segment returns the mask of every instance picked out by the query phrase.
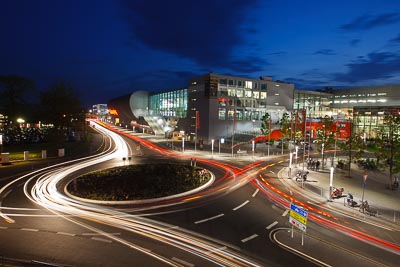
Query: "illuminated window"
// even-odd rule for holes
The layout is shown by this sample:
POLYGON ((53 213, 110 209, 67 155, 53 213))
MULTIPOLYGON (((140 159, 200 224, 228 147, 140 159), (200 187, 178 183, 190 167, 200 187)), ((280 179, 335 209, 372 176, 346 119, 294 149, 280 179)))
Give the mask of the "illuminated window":
POLYGON ((248 90, 245 90, 245 97, 252 97, 252 91, 248 90))
POLYGON ((236 93, 237 97, 243 97, 243 90, 238 89, 237 91, 236 89, 236 93))
POLYGON ((253 88, 252 83, 252 81, 245 81, 245 88, 253 89, 251 88, 253 88))
POLYGON ((260 92, 258 91, 254 91, 253 93, 253 97, 256 99, 260 98, 260 92))
POLYGON ((262 99, 266 99, 267 97, 267 92, 261 92, 260 95, 261 100, 262 99))
POLYGON ((219 108, 218 115, 219 120, 226 120, 226 109, 224 108, 219 108))
POLYGON ((236 96, 236 90, 234 89, 228 89, 228 96, 236 96))

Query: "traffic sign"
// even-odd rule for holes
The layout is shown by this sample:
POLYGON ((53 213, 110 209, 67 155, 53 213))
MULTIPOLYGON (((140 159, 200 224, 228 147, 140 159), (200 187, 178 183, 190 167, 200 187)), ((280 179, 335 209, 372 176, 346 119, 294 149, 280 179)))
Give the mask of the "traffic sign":
POLYGON ((290 205, 290 209, 299 214, 303 217, 307 218, 308 216, 308 212, 295 205, 291 203, 290 205))
POLYGON ((297 227, 298 228, 303 231, 306 231, 306 226, 307 222, 308 212, 295 205, 291 203, 290 206, 290 212, 289 221, 292 225, 297 227))
POLYGON ((305 225, 306 225, 307 221, 307 218, 302 216, 298 213, 297 213, 292 210, 290 210, 290 217, 294 218, 295 219, 299 222, 305 225))
POLYGON ((303 224, 299 222, 295 219, 291 217, 289 217, 289 220, 290 224, 291 224, 304 232, 306 231, 306 225, 303 224))

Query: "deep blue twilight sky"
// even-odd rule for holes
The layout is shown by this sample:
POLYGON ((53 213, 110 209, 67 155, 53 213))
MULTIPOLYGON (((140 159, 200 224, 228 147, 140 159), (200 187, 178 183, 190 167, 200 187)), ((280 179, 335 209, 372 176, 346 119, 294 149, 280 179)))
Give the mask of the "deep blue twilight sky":
POLYGON ((276 80, 282 80, 295 83, 296 88, 315 89, 327 86, 351 87, 400 83, 400 2, 396 0, 339 0, 331 1, 309 0, 162 0, 84 0, 80 1, 42 0, 0 0, 0 75, 14 74, 34 79, 39 90, 47 87, 56 80, 70 82, 79 92, 86 105, 105 103, 112 98, 140 90, 160 90, 178 88, 186 85, 189 78, 210 72, 256 78, 260 76, 271 76, 276 80))

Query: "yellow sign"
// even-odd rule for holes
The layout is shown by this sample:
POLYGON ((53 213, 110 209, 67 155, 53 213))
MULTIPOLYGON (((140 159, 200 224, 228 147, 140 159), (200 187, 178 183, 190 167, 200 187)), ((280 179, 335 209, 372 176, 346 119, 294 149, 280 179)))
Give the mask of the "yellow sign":
POLYGON ((292 210, 290 210, 290 217, 294 218, 296 220, 304 225, 306 225, 307 222, 307 218, 304 217, 292 210))

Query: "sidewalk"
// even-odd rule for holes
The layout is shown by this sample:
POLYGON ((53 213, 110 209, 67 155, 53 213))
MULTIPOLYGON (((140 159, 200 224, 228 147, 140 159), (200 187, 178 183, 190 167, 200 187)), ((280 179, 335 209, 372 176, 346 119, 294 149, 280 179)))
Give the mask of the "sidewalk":
MULTIPOLYGON (((345 207, 347 210, 354 209, 358 211, 358 207, 351 208, 347 206, 346 195, 350 192, 353 196, 355 201, 360 204, 364 192, 364 200, 367 200, 370 206, 373 210, 377 210, 378 214, 377 218, 380 218, 393 223, 400 224, 400 190, 388 190, 389 178, 388 172, 370 171, 366 171, 358 167, 357 164, 352 164, 351 177, 348 177, 348 170, 342 170, 338 168, 334 168, 333 179, 333 187, 344 188, 343 197, 332 199, 332 203, 336 203, 338 207, 345 207), (363 188, 363 177, 366 173, 368 175, 365 188, 363 188)), ((319 171, 310 170, 305 167, 304 170, 309 172, 307 179, 303 184, 303 187, 310 192, 327 200, 329 199, 330 165, 319 171)), ((295 177, 296 170, 302 171, 302 163, 299 163, 297 167, 292 168, 292 178, 295 177)), ((288 166, 282 172, 282 178, 288 178, 288 166)), ((301 186, 300 182, 297 183, 301 186)))

